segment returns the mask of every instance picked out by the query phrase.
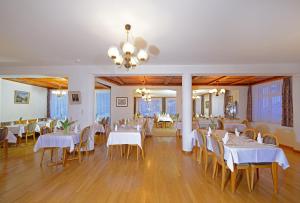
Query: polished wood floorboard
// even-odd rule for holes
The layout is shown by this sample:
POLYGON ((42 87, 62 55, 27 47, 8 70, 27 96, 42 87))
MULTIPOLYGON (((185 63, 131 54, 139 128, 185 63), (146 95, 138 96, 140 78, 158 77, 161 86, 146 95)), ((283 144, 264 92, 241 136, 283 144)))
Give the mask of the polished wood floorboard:
MULTIPOLYGON (((120 157, 120 150, 114 150, 113 159, 106 159, 106 148, 104 142, 96 144, 95 152, 88 157, 84 156, 83 162, 73 161, 67 163, 66 167, 59 166, 53 167, 44 166, 40 168, 40 159, 41 153, 33 153, 33 145, 27 145, 23 144, 17 147, 11 146, 8 153, 9 159, 5 161, 1 153, 0 162, 0 202, 163 202, 248 202, 300 202, 300 154, 285 150, 291 167, 284 171, 279 168, 279 193, 274 195, 271 174, 269 170, 260 170, 260 178, 255 187, 253 192, 248 192, 245 174, 238 184, 237 191, 233 194, 230 189, 230 185, 228 181, 223 193, 220 187, 221 181, 220 172, 215 180, 211 179, 212 170, 210 166, 206 177, 202 166, 195 161, 195 155, 181 153, 181 140, 174 137, 154 137, 146 139, 145 160, 136 161, 136 154, 133 150, 129 160, 120 157)), ((47 153, 44 160, 49 160, 49 153, 47 153)))

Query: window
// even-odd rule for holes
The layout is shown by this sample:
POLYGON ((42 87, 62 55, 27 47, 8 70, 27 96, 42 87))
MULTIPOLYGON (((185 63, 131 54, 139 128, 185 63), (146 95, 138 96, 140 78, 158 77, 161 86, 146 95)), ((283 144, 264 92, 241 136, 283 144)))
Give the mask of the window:
POLYGON ((171 115, 175 115, 176 113, 176 98, 166 98, 166 113, 171 115))
POLYGON ((155 113, 156 115, 159 114, 162 110, 162 99, 160 98, 153 98, 152 97, 151 102, 147 102, 140 98, 138 98, 136 99, 137 105, 136 103, 137 111, 135 112, 139 113, 144 116, 150 116, 152 117, 155 113))
POLYGON ((253 112, 252 110, 253 117, 253 121, 260 122, 267 122, 271 123, 280 124, 281 123, 282 115, 282 80, 279 80, 271 82, 252 86, 252 94, 253 112))
POLYGON ((99 90, 97 91, 96 92, 96 116, 97 118, 110 117, 110 91, 106 90, 99 90))
POLYGON ((56 94, 54 94, 53 90, 51 90, 50 95, 50 117, 54 119, 65 119, 68 115, 68 94, 66 94, 59 96, 56 94))

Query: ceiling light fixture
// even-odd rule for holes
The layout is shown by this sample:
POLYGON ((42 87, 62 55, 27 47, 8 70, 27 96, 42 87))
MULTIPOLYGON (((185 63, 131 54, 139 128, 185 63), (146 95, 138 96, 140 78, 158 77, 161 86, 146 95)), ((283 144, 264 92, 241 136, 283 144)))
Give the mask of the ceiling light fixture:
POLYGON ((218 84, 219 84, 217 81, 217 88, 216 88, 209 90, 209 93, 214 94, 217 96, 224 94, 225 94, 226 90, 223 88, 218 88, 218 84))
POLYGON ((150 89, 142 88, 138 88, 137 90, 136 88, 136 93, 140 94, 143 100, 149 102, 151 101, 150 89))
POLYGON ((142 63, 147 61, 149 57, 147 51, 143 49, 138 50, 133 44, 129 42, 129 33, 131 29, 131 25, 126 23, 125 27, 126 33, 127 36, 126 41, 123 45, 121 50, 121 54, 118 48, 114 46, 109 48, 108 51, 108 56, 112 59, 115 64, 121 67, 125 67, 128 71, 129 70, 133 68, 142 63))

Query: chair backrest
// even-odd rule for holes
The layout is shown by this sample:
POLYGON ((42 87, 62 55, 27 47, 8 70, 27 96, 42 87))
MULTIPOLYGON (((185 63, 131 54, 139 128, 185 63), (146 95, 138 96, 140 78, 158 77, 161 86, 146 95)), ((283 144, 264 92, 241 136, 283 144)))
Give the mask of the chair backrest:
POLYGON ((89 127, 86 127, 81 131, 80 136, 80 145, 85 144, 87 144, 90 133, 90 126, 87 126, 89 127))
POLYGON ((250 128, 250 124, 249 124, 248 120, 243 120, 241 123, 245 125, 246 125, 247 128, 250 128))
POLYGON ((31 123, 36 123, 37 119, 29 119, 28 121, 29 125, 31 123))
POLYGON ((222 150, 220 149, 219 142, 217 136, 218 135, 213 134, 211 137, 211 141, 213 152, 217 157, 222 157, 223 153, 222 155, 222 150))
POLYGON ((199 127, 197 130, 197 134, 198 140, 199 143, 197 144, 201 145, 199 146, 203 148, 204 147, 204 143, 205 141, 203 139, 203 133, 204 135, 203 129, 202 131, 199 127))
POLYGON ((48 126, 44 126, 40 128, 40 131, 41 135, 48 134, 52 132, 51 128, 47 127, 48 126))
POLYGON ((224 130, 224 121, 222 119, 218 119, 217 122, 219 131, 220 130, 224 130))
POLYGON ((11 122, 1 122, 1 127, 4 127, 9 126, 13 123, 11 122))
POLYGON ((251 139, 252 139, 256 140, 257 136, 256 130, 251 128, 248 128, 244 130, 243 134, 247 137, 251 139))
POLYGON ((26 128, 28 133, 29 132, 32 133, 30 132, 35 132, 35 129, 37 124, 35 123, 29 123, 26 128))
POLYGON ((278 138, 274 135, 269 133, 267 133, 263 135, 263 143, 268 144, 272 144, 278 146, 279 144, 278 138))
POLYGON ((57 120, 53 120, 50 122, 50 127, 52 131, 56 126, 57 124, 57 120))
POLYGON ((7 127, 3 127, 1 128, 0 129, 0 142, 5 140, 6 139, 7 139, 8 132, 8 128, 7 127))

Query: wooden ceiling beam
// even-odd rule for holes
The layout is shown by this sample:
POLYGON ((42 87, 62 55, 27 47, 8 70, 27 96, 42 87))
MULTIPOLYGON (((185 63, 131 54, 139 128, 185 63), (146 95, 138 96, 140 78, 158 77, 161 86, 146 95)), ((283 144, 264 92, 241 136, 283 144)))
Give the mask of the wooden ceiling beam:
POLYGON ((124 85, 126 83, 120 78, 122 77, 114 77, 117 82, 121 85, 124 85))
POLYGON ((243 78, 231 83, 230 85, 235 85, 249 80, 252 79, 257 78, 254 76, 248 76, 250 77, 243 78))
POLYGON ((264 83, 273 81, 283 79, 287 77, 288 76, 275 76, 271 77, 267 79, 262 80, 251 84, 251 85, 255 85, 264 83))
POLYGON ((113 84, 120 86, 121 84, 116 81, 112 79, 110 78, 112 77, 99 77, 99 79, 102 79, 113 84))
POLYGON ((172 78, 173 77, 167 77, 165 81, 164 80, 164 85, 167 85, 171 82, 172 78))
POLYGON ((210 85, 220 80, 227 78, 229 76, 223 76, 219 77, 209 82, 207 85, 210 85))

